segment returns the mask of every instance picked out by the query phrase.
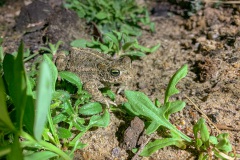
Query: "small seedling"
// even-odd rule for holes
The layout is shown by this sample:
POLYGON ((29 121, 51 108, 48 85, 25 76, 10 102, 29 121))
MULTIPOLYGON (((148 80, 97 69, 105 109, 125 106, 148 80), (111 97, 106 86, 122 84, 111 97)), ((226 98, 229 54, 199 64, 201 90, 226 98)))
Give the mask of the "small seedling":
MULTIPOLYGON (((159 127, 162 126, 170 130, 170 135, 166 138, 158 139, 148 143, 140 154, 142 156, 149 156, 158 150, 167 146, 173 145, 179 147, 177 148, 185 149, 187 145, 191 145, 195 147, 198 152, 198 160, 204 160, 209 158, 216 157, 222 159, 234 159, 230 156, 229 156, 232 149, 230 142, 228 138, 228 134, 224 133, 219 135, 215 137, 210 135, 205 124, 204 119, 200 119, 193 127, 194 139, 192 139, 180 131, 168 121, 171 114, 177 112, 181 110, 185 107, 185 102, 177 100, 175 101, 169 101, 169 98, 175 94, 179 93, 179 91, 176 87, 177 83, 183 78, 187 75, 187 65, 185 65, 181 68, 174 74, 169 83, 165 95, 164 103, 162 106, 158 100, 156 100, 156 107, 144 93, 132 91, 124 91, 128 101, 125 105, 126 111, 137 116, 142 116, 146 118, 150 124, 146 129, 146 134, 150 134, 158 130, 159 127)), ((137 152, 134 149, 133 152, 137 152)))
POLYGON ((49 43, 48 46, 49 44, 49 48, 45 47, 41 47, 40 49, 47 52, 52 54, 53 56, 56 55, 57 52, 60 46, 63 42, 62 41, 59 41, 55 44, 49 43))
POLYGON ((228 155, 232 150, 232 148, 231 144, 229 140, 229 135, 226 133, 222 133, 216 136, 210 136, 210 134, 205 123, 205 121, 202 117, 201 119, 199 119, 197 123, 194 125, 193 130, 195 140, 194 143, 195 147, 198 151, 199 152, 199 156, 198 159, 200 160, 213 159, 217 158, 224 159, 235 159, 228 155))

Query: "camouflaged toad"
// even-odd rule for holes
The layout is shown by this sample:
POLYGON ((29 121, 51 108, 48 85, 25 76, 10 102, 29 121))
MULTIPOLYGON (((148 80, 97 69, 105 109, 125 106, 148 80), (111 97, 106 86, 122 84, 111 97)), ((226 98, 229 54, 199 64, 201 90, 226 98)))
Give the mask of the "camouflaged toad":
POLYGON ((131 60, 129 57, 125 57, 118 59, 114 59, 108 55, 91 49, 72 48, 69 55, 67 56, 64 54, 59 54, 56 59, 56 63, 58 70, 63 71, 70 71, 76 73, 80 78, 83 83, 84 89, 88 91, 92 95, 92 99, 101 103, 108 104, 106 105, 112 104, 116 105, 115 103, 103 96, 99 90, 101 88, 110 87, 114 84, 121 84, 121 87, 125 87, 127 82, 129 81, 132 75, 131 70, 131 60))

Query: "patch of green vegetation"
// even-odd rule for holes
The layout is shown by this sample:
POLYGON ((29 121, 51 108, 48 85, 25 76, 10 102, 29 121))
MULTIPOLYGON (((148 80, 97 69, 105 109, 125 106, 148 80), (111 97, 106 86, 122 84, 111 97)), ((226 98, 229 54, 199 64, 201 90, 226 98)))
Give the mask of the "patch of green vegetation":
MULTIPOLYGON (((183 78, 187 75, 187 65, 185 65, 181 68, 174 74, 169 83, 165 95, 164 104, 158 104, 156 107, 151 101, 145 94, 141 92, 131 91, 125 91, 125 94, 128 100, 128 102, 124 105, 128 113, 143 117, 147 120, 146 124, 148 124, 146 130, 146 134, 150 134, 158 130, 160 126, 162 126, 169 129, 170 133, 167 138, 159 139, 153 141, 148 143, 140 154, 142 156, 149 156, 158 150, 167 146, 173 145, 184 150, 187 146, 196 148, 198 155, 198 160, 205 160, 213 157, 223 159, 232 159, 232 148, 227 133, 223 133, 216 136, 210 136, 210 134, 205 123, 204 119, 201 118, 193 127, 194 139, 192 139, 180 131, 174 126, 170 123, 169 119, 170 115, 177 112, 181 110, 186 106, 185 102, 179 100, 173 101, 169 101, 170 97, 180 92, 176 87, 177 83, 183 78)), ((136 152, 135 148, 132 152, 136 152)))
POLYGON ((146 55, 146 53, 151 53, 156 51, 160 46, 160 44, 157 45, 150 48, 145 47, 139 44, 136 38, 129 37, 127 34, 118 32, 117 31, 113 31, 103 35, 103 42, 101 42, 97 40, 91 39, 93 40, 89 42, 89 41, 82 39, 76 40, 71 43, 71 44, 73 47, 77 47, 86 48, 86 47, 93 48, 102 52, 105 53, 112 54, 110 55, 116 54, 120 56, 124 56, 126 55, 132 57, 141 57, 146 55))
POLYGON ((94 22, 98 26, 102 33, 106 33, 115 30, 122 32, 129 32, 129 35, 140 36, 141 32, 140 28, 141 24, 149 26, 150 31, 155 31, 154 24, 150 20, 149 14, 147 8, 143 6, 138 5, 134 0, 125 0, 121 1, 117 0, 96 0, 98 1, 90 0, 66 0, 65 7, 73 9, 77 13, 79 17, 84 18, 89 22, 94 22))
POLYGON ((75 150, 83 148, 86 144, 81 143, 79 140, 83 134, 93 127, 106 127, 109 123, 110 117, 109 112, 105 109, 103 109, 101 104, 96 102, 92 103, 89 102, 90 96, 86 91, 82 90, 82 84, 78 76, 69 72, 58 72, 56 67, 47 54, 43 55, 43 60, 40 65, 40 69, 36 87, 31 81, 36 81, 26 75, 23 63, 23 44, 19 48, 17 56, 10 54, 5 55, 3 62, 3 68, 4 76, 0 80, 0 107, 1 111, 0 116, 0 128, 1 134, 0 153, 0 157, 5 157, 8 159, 30 159, 39 157, 47 159, 60 156, 64 159, 72 159, 75 150), (55 89, 57 83, 61 83, 57 79, 58 75, 67 85, 69 91, 55 89), (79 104, 85 104, 79 109, 79 104), (71 95, 73 94, 79 98, 75 98, 71 95), (84 120, 88 117, 89 121, 84 120), (83 119, 78 115, 82 115, 83 119))
MULTIPOLYGON (((59 72, 48 54, 43 55, 37 80, 37 83, 31 83, 34 79, 26 74, 23 63, 23 45, 21 45, 16 56, 9 54, 5 55, 3 62, 3 68, 4 74, 0 81, 0 108, 2 112, 0 112, 0 132, 1 130, 0 156, 9 159, 30 159, 39 157, 47 159, 52 158, 57 159, 60 157, 64 159, 73 159, 75 149, 81 149, 87 145, 80 142, 80 138, 90 129, 94 127, 107 127, 110 121, 110 115, 107 109, 104 109, 100 103, 96 102, 89 102, 90 96, 87 92, 82 89, 82 83, 78 76, 73 73, 65 71, 59 72), (59 76, 63 81, 57 80, 59 76)), ((170 81, 165 94, 164 104, 154 105, 146 95, 140 92, 130 91, 125 91, 128 102, 124 104, 126 112, 141 117, 145 117, 147 126, 146 133, 151 134, 156 131, 162 126, 170 131, 169 137, 158 139, 148 143, 140 154, 142 156, 148 156, 160 149, 167 146, 174 145, 184 150, 188 146, 195 147, 199 155, 199 159, 206 159, 212 156, 222 159, 231 159, 232 150, 230 142, 226 133, 220 134, 215 137, 210 135, 203 119, 201 119, 193 126, 194 140, 185 135, 169 122, 170 115, 179 111, 185 107, 185 102, 178 100, 174 101, 170 101, 170 97, 180 92, 176 87, 179 81, 187 75, 187 65, 183 65, 173 76, 170 81), (210 155, 213 151, 214 155, 210 155)), ((114 97, 111 92, 105 90, 105 94, 107 94, 114 97)))
POLYGON ((98 0, 100 1, 86 0, 82 1, 76 0, 66 0, 65 7, 73 9, 80 17, 85 19, 89 22, 93 22, 97 28, 100 32, 101 36, 97 40, 93 38, 90 42, 83 39, 76 40, 71 43, 72 46, 86 48, 86 47, 93 48, 98 50, 112 55, 117 54, 121 56, 126 55, 133 57, 139 57, 143 56, 147 53, 151 53, 158 49, 160 45, 153 46, 152 48, 148 48, 143 46, 138 43, 137 37, 141 35, 141 25, 147 25, 152 32, 155 30, 154 23, 150 21, 149 13, 146 7, 138 5, 134 0, 126 0, 122 1, 114 0, 98 0))

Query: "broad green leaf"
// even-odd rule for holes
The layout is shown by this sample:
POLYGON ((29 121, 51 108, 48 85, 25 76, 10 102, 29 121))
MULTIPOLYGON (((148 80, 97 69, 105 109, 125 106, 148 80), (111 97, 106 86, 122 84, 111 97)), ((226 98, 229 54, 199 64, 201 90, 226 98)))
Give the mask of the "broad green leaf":
POLYGON ((22 149, 20 146, 19 137, 19 136, 15 134, 14 136, 14 140, 12 144, 11 145, 11 152, 7 155, 7 159, 10 160, 23 160, 22 149))
POLYGON ((15 129, 12 123, 7 110, 5 92, 4 85, 2 79, 2 77, 0 77, 0 112, 1 110, 0 115, 0 121, 5 125, 1 127, 4 128, 8 128, 9 130, 13 130, 15 129))
POLYGON ((107 18, 108 15, 106 14, 109 14, 103 11, 100 12, 99 12, 94 16, 97 18, 101 20, 107 18))
POLYGON ((71 137, 72 135, 72 133, 68 130, 64 128, 60 127, 57 128, 57 133, 59 138, 66 138, 66 139, 71 137))
POLYGON ((216 137, 214 136, 210 136, 209 139, 210 143, 216 145, 218 142, 216 137))
POLYGON ((198 138, 202 140, 203 142, 204 143, 208 141, 209 139, 209 133, 207 127, 205 123, 205 120, 202 118, 201 117, 195 125, 194 124, 193 130, 195 138, 195 139, 199 139, 198 138), (198 133, 200 133, 200 137, 198 137, 198 133))
POLYGON ((83 131, 87 129, 87 127, 83 125, 85 122, 83 118, 76 117, 72 119, 74 120, 72 122, 74 123, 72 123, 75 128, 76 126, 76 129, 80 130, 78 131, 83 131))
POLYGON ((170 115, 171 114, 175 113, 179 111, 180 111, 185 107, 186 103, 182 101, 177 100, 173 102, 168 102, 164 105, 168 105, 169 106, 165 113, 166 118, 169 119, 170 115))
POLYGON ((117 51, 119 51, 119 42, 116 36, 112 33, 107 33, 105 34, 104 35, 104 40, 108 42, 108 41, 112 41, 116 46, 117 47, 117 51))
POLYGON ((79 76, 78 76, 75 74, 71 72, 67 71, 61 71, 63 72, 59 72, 60 77, 65 80, 73 84, 74 85, 76 85, 78 89, 78 91, 79 93, 82 89, 82 84, 80 80, 79 76))
POLYGON ((51 80, 51 86, 50 86, 52 90, 52 94, 55 90, 55 86, 58 74, 58 72, 57 68, 50 58, 45 54, 43 55, 43 59, 48 65, 48 67, 50 72, 51 78, 50 76, 51 80))
POLYGON ((28 155, 24 157, 24 160, 41 160, 50 159, 54 157, 55 157, 59 156, 55 153, 50 151, 42 151, 40 152, 35 152, 32 154, 28 155))
POLYGON ((85 115, 92 115, 97 114, 102 112, 102 107, 100 103, 97 102, 94 102, 86 104, 81 107, 80 106, 79 112, 80 114, 85 115))
POLYGON ((180 131, 174 126, 166 119, 165 114, 166 111, 161 108, 157 108, 145 94, 141 92, 138 92, 126 90, 125 93, 126 96, 131 106, 131 110, 138 113, 139 114, 150 119, 155 123, 159 123, 158 124, 160 127, 161 125, 169 129, 177 134, 184 139, 189 142, 191 142, 191 139, 180 131))
POLYGON ((14 105, 16 108, 16 119, 17 125, 19 129, 22 129, 22 124, 24 112, 26 104, 26 100, 27 96, 26 97, 27 84, 25 71, 23 63, 23 43, 21 43, 19 48, 18 51, 16 58, 12 55, 8 54, 5 55, 3 63, 4 75, 4 77, 7 83, 10 96, 13 101, 14 105))
POLYGON ((165 93, 165 97, 164 104, 168 102, 169 101, 169 97, 175 94, 179 93, 179 91, 176 87, 177 83, 183 78, 186 76, 188 71, 187 72, 188 68, 187 65, 183 65, 172 77, 168 85, 167 89, 165 93))
POLYGON ((232 151, 232 147, 229 139, 227 138, 229 138, 229 134, 227 133, 221 133, 223 134, 219 134, 217 137, 217 139, 219 142, 216 146, 220 151, 227 152, 227 153, 231 151, 232 151))
POLYGON ((116 95, 115 95, 113 91, 109 89, 105 89, 107 90, 103 90, 102 93, 104 96, 108 96, 111 100, 115 100, 116 95))
POLYGON ((90 43, 84 39, 77 39, 79 40, 75 40, 70 43, 71 46, 74 47, 86 48, 87 47, 87 43, 90 43))
MULTIPOLYGON (((57 100, 55 99, 60 100, 62 101, 60 102, 65 102, 65 101, 70 99, 71 96, 70 96, 69 92, 62 90, 58 90, 54 92, 53 95, 52 99, 57 100)), ((54 108, 54 106, 52 106, 53 104, 51 106, 51 108, 54 108)))
POLYGON ((147 157, 151 155, 153 153, 160 149, 165 147, 168 146, 174 145, 180 148, 186 148, 185 144, 179 139, 175 138, 165 138, 163 139, 159 139, 149 143, 146 145, 140 155, 143 156, 147 156, 147 157))
POLYGON ((124 52, 130 49, 136 42, 137 41, 133 41, 129 42, 126 42, 122 47, 122 48, 124 52))
POLYGON ((88 125, 88 128, 97 127, 107 127, 109 125, 110 119, 110 115, 108 111, 105 111, 103 115, 102 116, 98 115, 96 115, 92 116, 88 125))
POLYGON ((161 125, 157 122, 152 121, 150 125, 148 126, 146 130, 146 134, 149 135, 157 130, 160 126, 161 125))
POLYGON ((53 117, 53 123, 56 124, 66 120, 68 117, 67 115, 61 113, 53 117))
POLYGON ((52 73, 48 64, 46 61, 43 61, 40 67, 40 75, 38 80, 37 91, 36 108, 35 112, 34 131, 34 135, 35 137, 38 141, 41 140, 41 135, 43 131, 46 121, 46 120, 50 105, 52 96, 52 86, 53 82, 52 73))
POLYGON ((100 46, 101 50, 105 53, 109 52, 109 50, 108 46, 104 45, 105 44, 100 44, 100 46))
POLYGON ((139 113, 134 111, 132 108, 131 104, 127 102, 125 102, 124 105, 125 109, 127 110, 129 114, 133 114, 133 115, 137 116, 141 115, 139 113))

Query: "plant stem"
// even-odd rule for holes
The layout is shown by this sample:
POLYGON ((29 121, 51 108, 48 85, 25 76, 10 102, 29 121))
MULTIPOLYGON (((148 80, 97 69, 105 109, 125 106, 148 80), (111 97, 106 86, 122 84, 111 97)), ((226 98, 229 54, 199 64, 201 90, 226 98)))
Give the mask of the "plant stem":
POLYGON ((25 62, 31 59, 40 53, 37 52, 33 54, 23 60, 23 62, 25 62))

